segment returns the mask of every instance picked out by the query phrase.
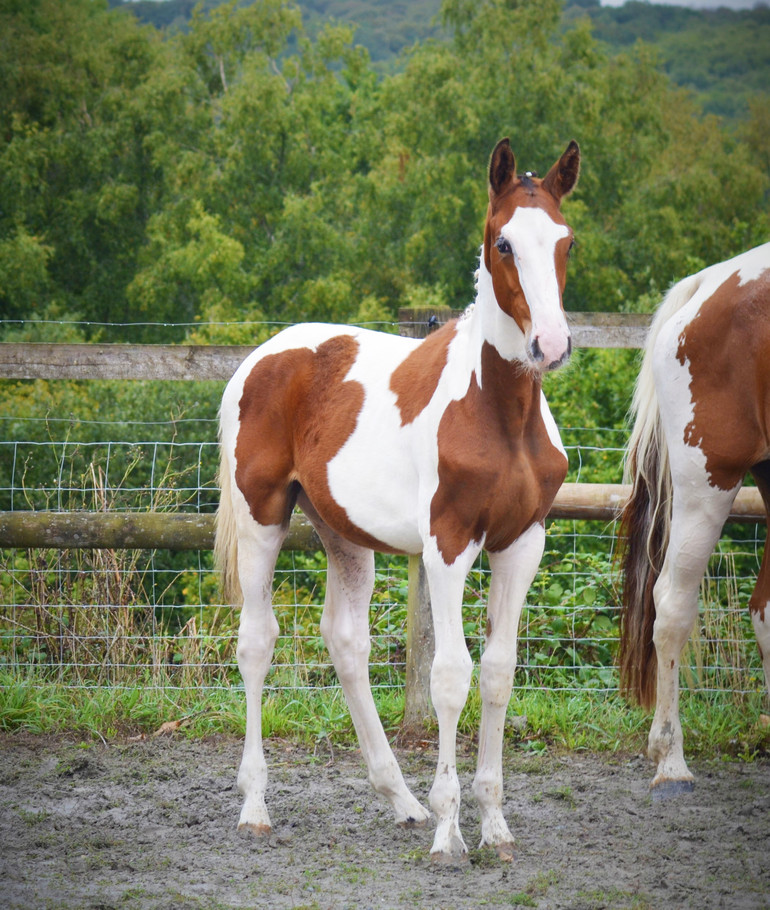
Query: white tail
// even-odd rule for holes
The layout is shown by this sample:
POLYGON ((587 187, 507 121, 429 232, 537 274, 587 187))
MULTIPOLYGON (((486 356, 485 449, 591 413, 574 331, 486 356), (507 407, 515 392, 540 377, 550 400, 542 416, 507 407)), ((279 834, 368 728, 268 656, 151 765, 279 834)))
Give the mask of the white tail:
POLYGON ((218 475, 218 481, 220 489, 220 500, 215 523, 216 530, 214 552, 215 564, 221 574, 221 586, 223 602, 235 606, 241 606, 243 598, 238 572, 238 539, 231 494, 231 472, 228 458, 220 439, 220 463, 218 475))
POLYGON ((672 486, 667 445, 661 429, 658 399, 653 376, 652 356, 656 341, 663 325, 690 300, 697 290, 702 280, 701 275, 697 274, 681 280, 669 290, 653 319, 645 346, 643 361, 637 379, 630 411, 633 427, 629 440, 624 468, 624 482, 636 485, 641 480, 648 487, 655 514, 652 524, 662 528, 661 546, 664 552, 667 546, 671 511, 672 486))

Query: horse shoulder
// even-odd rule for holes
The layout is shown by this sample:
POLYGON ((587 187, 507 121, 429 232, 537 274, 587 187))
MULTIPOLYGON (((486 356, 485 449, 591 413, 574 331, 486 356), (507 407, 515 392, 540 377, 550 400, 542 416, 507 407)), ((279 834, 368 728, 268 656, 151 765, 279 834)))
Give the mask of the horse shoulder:
POLYGON ((398 365, 391 375, 389 386, 396 398, 396 405, 400 413, 402 426, 412 423, 422 414, 433 399, 449 360, 449 351, 456 334, 457 320, 451 320, 438 331, 428 336, 398 365))

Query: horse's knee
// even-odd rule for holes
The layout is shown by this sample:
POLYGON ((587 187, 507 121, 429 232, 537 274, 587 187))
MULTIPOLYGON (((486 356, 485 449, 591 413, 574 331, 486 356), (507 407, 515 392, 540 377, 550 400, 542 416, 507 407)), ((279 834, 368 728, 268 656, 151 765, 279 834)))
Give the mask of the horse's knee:
POLYGON ((459 714, 466 702, 469 690, 472 671, 472 660, 468 651, 463 642, 462 648, 448 652, 436 653, 431 670, 431 697, 437 712, 441 710, 453 711, 459 714))

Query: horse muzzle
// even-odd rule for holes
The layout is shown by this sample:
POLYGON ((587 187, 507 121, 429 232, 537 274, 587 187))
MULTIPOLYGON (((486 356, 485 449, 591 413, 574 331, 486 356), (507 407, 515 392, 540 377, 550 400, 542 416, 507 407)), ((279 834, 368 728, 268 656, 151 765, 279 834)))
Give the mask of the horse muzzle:
POLYGON ((527 346, 527 353, 532 364, 539 372, 546 372, 555 370, 564 365, 570 359, 572 348, 572 342, 570 332, 562 333, 549 333, 533 334, 527 346))

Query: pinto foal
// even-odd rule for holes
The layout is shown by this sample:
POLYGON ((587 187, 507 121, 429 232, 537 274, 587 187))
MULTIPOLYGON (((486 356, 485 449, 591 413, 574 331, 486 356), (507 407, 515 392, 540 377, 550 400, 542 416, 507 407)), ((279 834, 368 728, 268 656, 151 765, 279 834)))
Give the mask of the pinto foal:
POLYGON ((431 854, 435 860, 458 860, 468 854, 459 826, 460 787, 456 770, 456 727, 470 687, 472 664, 463 636, 462 603, 465 578, 483 548, 489 552, 491 575, 487 636, 480 672, 482 711, 478 764, 473 790, 481 811, 481 842, 510 860, 514 841, 502 813, 502 738, 516 660, 517 627, 524 600, 541 560, 544 544, 544 520, 566 472, 567 459, 541 388, 542 374, 567 362, 572 345, 561 301, 573 233, 560 213, 560 200, 573 189, 579 173, 579 149, 574 140, 542 180, 529 173, 519 178, 507 138, 494 148, 489 167, 489 204, 474 304, 462 315, 422 341, 350 327, 306 323, 285 330, 251 353, 225 389, 220 416, 221 465, 216 550, 229 602, 242 602, 237 654, 247 698, 247 728, 238 784, 244 799, 239 826, 260 835, 272 830, 265 800, 267 773, 261 738, 261 695, 279 629, 271 605, 273 569, 295 504, 309 517, 325 547, 328 559, 327 591, 320 627, 347 700, 373 788, 390 802, 398 824, 424 824, 430 815, 408 790, 375 709, 368 678, 369 635, 368 612, 374 577, 374 551, 422 554, 430 589, 436 645, 430 693, 439 723, 439 761, 429 799, 437 824, 431 854))

